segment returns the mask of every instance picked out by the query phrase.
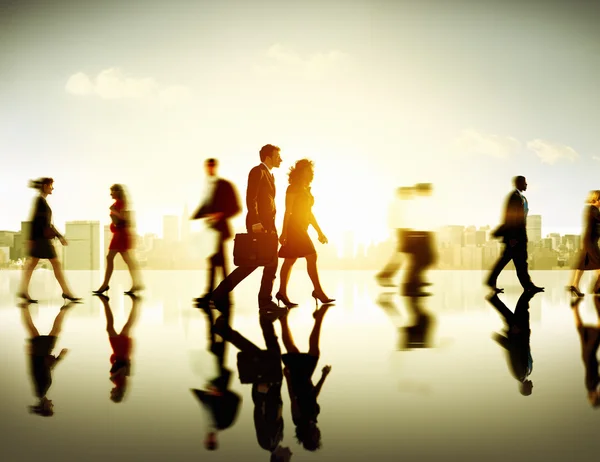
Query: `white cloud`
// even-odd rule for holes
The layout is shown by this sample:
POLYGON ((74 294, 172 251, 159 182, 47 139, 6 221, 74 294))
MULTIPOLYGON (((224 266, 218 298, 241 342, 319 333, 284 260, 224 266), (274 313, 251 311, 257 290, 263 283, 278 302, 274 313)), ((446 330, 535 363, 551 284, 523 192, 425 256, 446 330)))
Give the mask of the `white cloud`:
POLYGON ((527 143, 527 148, 535 153, 540 159, 542 163, 552 164, 556 163, 559 159, 564 159, 569 160, 572 162, 579 158, 579 154, 572 148, 568 146, 556 144, 540 139, 535 139, 527 143))
POLYGON ((318 79, 334 71, 342 69, 349 62, 349 55, 338 50, 332 50, 324 53, 322 52, 315 53, 304 57, 295 51, 278 44, 274 44, 265 51, 264 56, 264 62, 255 66, 256 72, 261 75, 269 75, 290 74, 311 79, 318 79))
POLYGON ((460 135, 454 140, 453 147, 462 153, 491 156, 492 157, 506 159, 518 151, 521 147, 521 142, 515 138, 508 136, 481 133, 473 129, 467 129, 462 131, 460 135))
POLYGON ((95 96, 105 99, 146 98, 153 97, 157 97, 164 103, 171 104, 183 100, 189 96, 189 90, 185 87, 180 85, 168 86, 161 86, 153 79, 149 77, 141 78, 135 78, 127 75, 117 68, 109 68, 101 71, 94 79, 84 73, 79 72, 70 76, 65 86, 67 93, 77 96, 95 96))
POLYGON ((598 156, 594 156, 596 155, 592 156, 592 159, 596 161, 600 161, 600 157, 598 156))

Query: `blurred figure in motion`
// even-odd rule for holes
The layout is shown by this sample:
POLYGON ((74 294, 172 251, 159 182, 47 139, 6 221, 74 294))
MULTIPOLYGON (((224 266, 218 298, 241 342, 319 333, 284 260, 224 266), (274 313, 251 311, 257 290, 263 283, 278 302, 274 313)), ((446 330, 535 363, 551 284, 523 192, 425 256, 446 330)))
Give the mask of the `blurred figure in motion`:
POLYGON ((190 219, 206 219, 208 226, 217 233, 217 241, 215 253, 208 258, 208 264, 209 268, 207 286, 205 297, 213 291, 217 267, 221 269, 223 279, 228 275, 225 254, 225 244, 232 236, 229 220, 240 212, 241 208, 237 192, 233 184, 228 181, 217 176, 218 161, 212 157, 205 161, 205 169, 207 176, 207 185, 202 203, 190 219))
POLYGON ((381 293, 377 299, 377 303, 384 311, 398 330, 398 350, 408 350, 432 347, 433 328, 436 326, 435 317, 426 311, 422 306, 424 298, 421 296, 414 296, 406 297, 406 307, 408 312, 412 318, 411 322, 407 324, 400 312, 397 305, 394 301, 394 294, 390 293, 381 293))
POLYGON ((596 325, 584 325, 580 316, 579 307, 582 298, 575 298, 571 303, 573 311, 576 327, 580 338, 582 358, 585 369, 585 385, 590 405, 595 408, 600 407, 600 384, 599 365, 597 355, 600 344, 600 298, 594 296, 594 303, 597 315, 597 320, 596 325))
POLYGON ((63 360, 68 351, 67 349, 62 349, 57 357, 51 354, 57 342, 57 338, 61 331, 64 318, 69 308, 73 307, 73 302, 70 302, 63 306, 56 317, 49 335, 40 335, 33 322, 28 303, 24 302, 19 305, 23 324, 29 337, 28 350, 30 373, 38 400, 37 404, 29 407, 31 413, 46 417, 52 416, 54 413, 53 401, 47 398, 47 394, 52 383, 52 372, 58 363, 63 360))
POLYGON ((297 304, 290 301, 287 295, 287 288, 292 268, 298 258, 306 258, 307 271, 313 285, 312 297, 324 303, 329 303, 336 301, 325 294, 320 283, 317 266, 317 253, 308 233, 309 224, 313 227, 318 234, 318 241, 323 244, 329 242, 319 226, 312 210, 314 200, 310 186, 314 177, 314 163, 307 159, 301 159, 290 168, 288 176, 289 185, 286 192, 286 205, 282 231, 279 239, 281 244, 278 257, 285 259, 280 271, 280 286, 275 298, 289 308, 297 306, 297 304))
POLYGON ((405 251, 406 234, 408 230, 407 226, 408 220, 408 216, 407 209, 413 199, 414 191, 414 187, 399 187, 396 191, 395 197, 390 208, 389 219, 389 225, 394 231, 396 235, 396 246, 389 260, 381 271, 376 274, 376 279, 379 285, 386 287, 397 287, 393 279, 401 267, 402 261, 402 255, 405 251))
POLYGON ((419 183, 414 186, 414 205, 411 218, 410 228, 404 232, 404 244, 403 248, 408 258, 408 265, 404 281, 404 287, 400 290, 404 296, 426 296, 431 294, 422 291, 422 287, 430 284, 424 277, 426 270, 437 262, 438 257, 436 249, 434 230, 438 221, 436 208, 432 198, 433 187, 431 183, 419 183))
POLYGON ((238 415, 242 399, 240 395, 230 390, 231 380, 231 370, 225 366, 226 350, 226 343, 215 327, 217 324, 228 326, 229 318, 223 315, 215 321, 209 308, 202 308, 208 318, 208 328, 209 332, 208 351, 214 355, 218 372, 217 376, 208 381, 203 389, 190 389, 199 401, 207 414, 207 426, 204 441, 204 445, 207 450, 218 450, 218 433, 227 429, 233 425, 238 415))
POLYGON ((331 366, 327 365, 322 368, 322 376, 315 386, 312 380, 312 376, 316 368, 320 355, 319 342, 322 320, 331 304, 324 304, 312 314, 315 320, 313 329, 309 337, 309 348, 307 353, 301 353, 295 344, 288 324, 287 313, 280 317, 283 343, 287 352, 281 356, 285 367, 283 372, 286 380, 291 403, 291 412, 293 421, 296 428, 296 439, 306 450, 315 451, 321 448, 321 432, 317 425, 320 408, 317 399, 324 383, 331 370, 331 366))
POLYGON ((110 214, 111 222, 110 229, 113 234, 106 259, 106 267, 104 280, 99 288, 92 293, 97 294, 101 294, 109 290, 109 284, 114 268, 114 259, 117 254, 121 255, 129 270, 132 281, 132 287, 125 294, 135 293, 143 288, 137 263, 131 250, 134 246, 134 239, 132 231, 132 216, 129 206, 129 202, 123 185, 117 184, 113 184, 110 189, 111 198, 115 200, 110 209, 110 214))
POLYGON ((118 403, 122 402, 126 391, 128 383, 127 379, 131 373, 131 360, 132 344, 131 329, 139 317, 139 304, 140 298, 132 293, 128 294, 132 301, 132 307, 128 318, 118 335, 114 327, 114 319, 112 311, 109 304, 109 297, 102 294, 96 294, 103 304, 107 323, 106 328, 113 353, 110 358, 111 367, 110 372, 110 379, 114 386, 110 393, 110 397, 111 401, 118 403))
POLYGON ((497 292, 503 292, 503 289, 497 287, 497 278, 506 265, 512 260, 515 266, 518 278, 524 290, 543 291, 543 287, 536 286, 531 280, 528 270, 528 264, 526 220, 528 213, 528 203, 523 193, 527 188, 526 177, 518 176, 513 179, 515 189, 508 197, 505 210, 504 223, 497 228, 492 234, 495 238, 502 238, 505 247, 503 252, 491 272, 486 283, 491 289, 497 292))
POLYGON ((62 297, 70 301, 77 301, 81 299, 74 296, 66 281, 62 268, 51 240, 57 238, 64 247, 68 244, 65 238, 57 231, 52 222, 52 212, 46 200, 47 196, 53 193, 53 178, 46 177, 30 181, 29 186, 39 191, 39 195, 35 200, 32 214, 30 231, 27 240, 27 249, 29 257, 23 269, 23 276, 20 288, 17 296, 29 303, 38 303, 30 297, 28 288, 34 270, 40 259, 49 259, 56 278, 62 290, 62 297))
POLYGON ((590 191, 587 200, 587 206, 584 211, 584 221, 585 219, 584 232, 582 238, 583 247, 574 268, 571 285, 566 287, 574 297, 583 297, 584 295, 579 288, 579 283, 584 271, 589 270, 595 270, 597 275, 596 281, 592 290, 596 295, 600 295, 600 249, 598 245, 598 241, 600 237, 600 231, 599 227, 600 223, 600 190, 590 191))
POLYGON ((537 292, 533 291, 524 291, 518 300, 514 313, 500 300, 497 292, 487 298, 488 300, 505 320, 506 327, 503 333, 495 333, 492 337, 499 345, 507 351, 507 357, 512 374, 519 384, 519 391, 524 396, 528 396, 532 394, 533 384, 529 377, 532 371, 533 366, 533 362, 530 345, 530 322, 529 305, 530 301, 537 292))

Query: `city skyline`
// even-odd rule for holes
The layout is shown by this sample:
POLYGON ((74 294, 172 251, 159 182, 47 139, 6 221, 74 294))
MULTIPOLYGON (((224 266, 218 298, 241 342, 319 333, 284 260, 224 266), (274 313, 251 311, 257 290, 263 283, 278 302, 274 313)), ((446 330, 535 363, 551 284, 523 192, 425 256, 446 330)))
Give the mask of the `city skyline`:
POLYGON ((257 9, 228 0, 215 5, 174 1, 166 8, 153 1, 123 9, 111 1, 72 8, 65 2, 30 4, 14 2, 0 16, 0 153, 9 165, 2 174, 0 228, 9 229, 26 219, 32 200, 26 186, 29 179, 47 175, 56 179, 51 205, 58 228, 73 219, 107 220, 110 184, 121 183, 129 187, 140 230, 160 234, 161 216, 195 208, 202 195, 204 158, 220 159, 220 175, 234 182, 243 201, 248 171, 258 163, 258 149, 269 142, 280 146, 283 164, 276 174, 278 218, 283 216, 287 169, 302 156, 315 160, 315 214, 330 239, 351 228, 361 243, 386 236, 385 211, 397 185, 432 182, 441 221, 492 225, 500 219, 513 175, 527 176, 530 211, 544 216, 549 230, 579 230, 586 192, 596 189, 600 148, 594 121, 600 119, 595 75, 600 68, 600 33, 594 21, 600 11, 600 4, 545 1, 543 9, 521 2, 434 2, 328 1, 306 4, 266 1, 257 9))
MULTIPOLYGON (((172 215, 167 215, 163 217, 163 237, 151 233, 137 234, 134 252, 143 269, 205 269, 206 258, 213 253, 217 236, 208 226, 197 232, 190 232, 188 220, 172 215)), ((492 236, 493 226, 478 227, 471 225, 443 225, 434 231, 438 258, 432 269, 489 269, 500 254, 503 243, 492 236)), ((397 245, 395 233, 390 233, 386 239, 379 242, 366 244, 359 241, 353 231, 347 231, 339 242, 318 247, 320 266, 327 269, 375 269, 381 267, 395 251, 397 245)), ((58 247, 66 269, 96 270, 102 267, 112 235, 109 225, 103 225, 98 221, 81 221, 67 222, 65 236, 68 241, 74 240, 73 245, 58 247)), ((540 215, 530 215, 527 223, 529 258, 530 268, 547 270, 570 268, 578 255, 582 242, 580 234, 543 233, 543 221, 540 215)), ((23 236, 28 232, 29 222, 21 222, 21 231, 0 231, 0 265, 6 265, 8 261, 19 262, 26 254, 23 236)), ((119 257, 115 262, 115 270, 127 269, 124 263, 119 257)), ((233 242, 229 242, 226 250, 227 258, 232 259, 233 242)))

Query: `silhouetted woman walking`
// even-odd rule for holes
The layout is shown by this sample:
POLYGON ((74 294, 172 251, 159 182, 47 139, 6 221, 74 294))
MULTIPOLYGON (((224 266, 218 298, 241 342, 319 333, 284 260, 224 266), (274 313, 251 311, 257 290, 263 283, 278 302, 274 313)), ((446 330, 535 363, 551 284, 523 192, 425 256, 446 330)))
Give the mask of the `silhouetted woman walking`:
POLYGON ((48 335, 40 335, 33 322, 29 308, 28 302, 24 302, 19 305, 21 309, 22 321, 29 336, 28 349, 28 353, 30 374, 34 385, 36 395, 39 400, 37 404, 29 407, 31 413, 47 417, 54 414, 52 401, 46 397, 49 389, 52 384, 52 372, 55 367, 64 357, 68 350, 63 348, 57 357, 51 354, 56 344, 58 335, 60 334, 64 317, 67 311, 74 303, 70 303, 62 307, 55 319, 52 329, 48 335))
POLYGON ((39 196, 35 199, 29 235, 27 239, 27 248, 29 257, 24 266, 23 276, 18 296, 31 304, 38 301, 30 298, 28 288, 33 272, 40 259, 49 259, 56 278, 62 290, 62 297, 71 301, 81 300, 73 295, 67 283, 59 260, 51 240, 58 238, 63 247, 67 245, 67 241, 56 229, 52 223, 52 212, 45 198, 53 192, 53 179, 48 177, 30 181, 29 187, 39 190, 39 196))
POLYGON ((583 297, 584 295, 579 289, 579 283, 584 270, 596 270, 597 276, 593 291, 596 295, 600 295, 600 249, 598 245, 598 241, 600 237, 600 230, 598 229, 600 224, 600 190, 590 191, 587 200, 587 206, 584 212, 585 226, 584 232, 582 237, 583 249, 581 250, 579 258, 574 268, 573 277, 571 286, 567 287, 571 294, 578 297, 583 297))
POLYGON ((131 231, 131 222, 127 199, 123 185, 115 184, 110 189, 111 196, 115 201, 110 208, 110 214, 111 222, 110 229, 113 234, 109 247, 109 251, 106 258, 106 267, 104 280, 100 288, 92 292, 95 294, 101 294, 105 292, 109 289, 109 284, 114 268, 114 258, 119 252, 128 267, 132 280, 132 287, 124 293, 131 294, 143 289, 140 279, 138 265, 130 251, 133 247, 133 237, 131 231))
POLYGON ((297 305, 289 300, 287 293, 287 287, 292 267, 298 258, 305 258, 307 263, 307 272, 313 284, 314 289, 312 293, 312 297, 319 300, 323 303, 330 303, 334 301, 325 294, 320 283, 317 267, 317 254, 307 230, 310 224, 317 231, 319 242, 325 244, 329 241, 322 232, 312 211, 314 200, 310 188, 314 175, 313 162, 307 159, 300 159, 289 171, 289 185, 286 192, 286 207, 282 232, 280 238, 281 247, 279 251, 279 257, 285 259, 280 271, 280 285, 279 290, 275 296, 277 300, 282 302, 289 308, 297 305))
POLYGON ((318 383, 314 385, 312 381, 312 376, 315 370, 320 356, 319 343, 320 332, 323 318, 327 310, 331 305, 325 304, 313 313, 315 320, 314 326, 309 338, 309 349, 307 353, 301 353, 296 346, 292 337, 287 320, 288 313, 283 314, 279 319, 281 324, 282 334, 282 340, 287 352, 281 356, 285 367, 283 372, 287 383, 290 398, 292 419, 296 428, 296 437, 299 443, 307 450, 314 451, 321 447, 321 433, 317 425, 317 418, 320 412, 320 408, 317 399, 325 380, 331 369, 330 365, 323 366, 322 375, 318 383))

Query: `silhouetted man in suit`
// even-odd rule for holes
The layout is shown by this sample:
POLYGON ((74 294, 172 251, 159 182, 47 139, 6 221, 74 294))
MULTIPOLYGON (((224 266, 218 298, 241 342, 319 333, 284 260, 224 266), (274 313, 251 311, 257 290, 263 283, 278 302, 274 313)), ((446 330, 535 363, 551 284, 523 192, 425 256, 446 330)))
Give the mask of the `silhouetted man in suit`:
POLYGON ((527 200, 523 194, 527 187, 527 183, 525 177, 518 176, 514 178, 515 189, 508 197, 505 213, 504 223, 493 232, 494 237, 502 237, 505 247, 503 252, 492 271, 486 284, 498 293, 504 290, 496 287, 497 279, 500 273, 508 263, 512 260, 515 266, 518 278, 524 290, 541 291, 545 290, 541 287, 535 286, 531 280, 528 270, 528 265, 526 219, 528 212, 528 204, 527 200))
MULTIPOLYGON (((274 177, 271 172, 272 168, 278 168, 281 163, 280 148, 267 144, 260 149, 260 164, 252 168, 249 174, 246 196, 246 202, 248 210, 246 218, 247 233, 259 233, 263 232, 277 234, 275 223, 276 208, 275 203, 275 186, 274 177)), ((229 306, 227 302, 228 294, 244 279, 258 268, 257 266, 239 266, 232 273, 228 275, 210 295, 198 301, 199 305, 206 306, 211 299, 219 311, 223 311, 229 306)), ((272 291, 277 269, 278 261, 276 253, 271 264, 264 266, 258 298, 259 310, 263 312, 280 312, 287 308, 280 308, 272 301, 272 291)))
MULTIPOLYGON (((236 421, 242 402, 241 396, 230 389, 231 381, 231 370, 225 367, 226 352, 224 340, 215 332, 215 322, 210 315, 208 325, 210 334, 209 338, 208 349, 215 357, 218 371, 218 376, 210 380, 203 389, 191 389, 193 395, 197 398, 207 414, 207 422, 204 445, 207 450, 216 450, 218 446, 218 433, 231 427, 236 421)), ((218 321, 227 325, 229 319, 221 316, 218 321)))
POLYGON ((214 254, 208 258, 209 270, 207 286, 207 294, 210 294, 214 288, 216 269, 221 268, 223 280, 227 277, 226 261, 224 251, 225 242, 232 237, 231 226, 230 228, 229 219, 238 214, 241 210, 238 195, 233 184, 226 180, 222 179, 217 176, 218 161, 214 158, 210 158, 205 161, 205 168, 207 176, 207 187, 205 192, 205 196, 202 203, 191 218, 194 219, 206 218, 210 227, 214 229, 218 234, 216 249, 214 254))
POLYGON ((529 378, 533 367, 533 362, 530 345, 530 324, 529 305, 530 301, 537 292, 535 291, 524 291, 517 303, 514 313, 508 309, 506 305, 500 300, 497 293, 487 299, 505 319, 506 327, 505 331, 503 335, 497 333, 493 335, 493 339, 507 351, 509 363, 512 375, 519 383, 519 388, 520 392, 523 396, 527 396, 531 395, 533 386, 532 382, 529 378))

